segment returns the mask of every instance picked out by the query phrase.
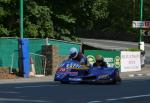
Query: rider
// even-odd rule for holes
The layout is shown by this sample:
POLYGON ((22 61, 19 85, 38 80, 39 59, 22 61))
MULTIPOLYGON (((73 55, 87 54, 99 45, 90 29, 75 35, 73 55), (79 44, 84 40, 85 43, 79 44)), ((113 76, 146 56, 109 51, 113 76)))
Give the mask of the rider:
POLYGON ((103 67, 107 67, 107 63, 105 62, 103 57, 100 55, 96 55, 96 61, 93 65, 93 67, 98 66, 103 67))
POLYGON ((69 51, 69 59, 75 60, 79 62, 81 63, 79 64, 86 65, 87 65, 87 59, 82 52, 78 52, 78 50, 74 47, 72 47, 69 51))

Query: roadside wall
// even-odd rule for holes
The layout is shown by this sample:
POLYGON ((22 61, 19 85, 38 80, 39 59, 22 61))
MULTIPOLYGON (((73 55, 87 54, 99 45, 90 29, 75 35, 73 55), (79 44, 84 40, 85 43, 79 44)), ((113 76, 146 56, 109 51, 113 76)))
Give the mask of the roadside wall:
POLYGON ((45 55, 46 57, 46 67, 45 71, 46 75, 50 75, 54 73, 55 73, 56 70, 59 65, 63 60, 67 59, 68 56, 60 56, 58 52, 59 52, 59 47, 58 46, 50 45, 46 45, 42 46, 42 55, 45 55))

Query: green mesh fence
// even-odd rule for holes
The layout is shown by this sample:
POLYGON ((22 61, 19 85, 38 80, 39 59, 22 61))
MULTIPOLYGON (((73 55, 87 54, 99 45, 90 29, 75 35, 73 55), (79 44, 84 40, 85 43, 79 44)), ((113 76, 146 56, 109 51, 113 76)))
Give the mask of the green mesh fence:
POLYGON ((41 52, 42 46, 43 45, 45 45, 45 40, 43 39, 29 39, 29 52, 37 54, 41 54, 42 50, 41 52))
MULTIPOLYGON (((10 67, 11 66, 12 58, 13 53, 15 56, 17 56, 16 53, 17 55, 18 49, 18 39, 16 38, 0 38, 0 66, 3 67, 10 67), (15 52, 16 54, 14 54, 15 52)), ((18 62, 18 58, 16 57, 16 59, 13 61, 18 62)))
MULTIPOLYGON (((14 69, 18 68, 18 61, 19 63, 18 58, 18 38, 0 38, 0 67, 7 67, 16 68, 14 69)), ((54 45, 58 46, 59 50, 58 52, 60 56, 64 56, 68 55, 68 51, 71 47, 75 47, 79 49, 80 47, 80 43, 76 43, 63 41, 59 40, 53 40, 49 39, 48 41, 49 45, 54 45)), ((46 40, 44 39, 29 39, 29 51, 30 53, 39 54, 39 55, 42 53, 41 48, 42 50, 42 46, 46 44, 46 40)), ((40 62, 42 61, 38 61, 36 62, 40 62)), ((40 60, 39 58, 38 60, 40 60)))
POLYGON ((11 58, 12 59, 11 62, 11 72, 15 72, 19 71, 18 64, 19 61, 18 60, 19 56, 18 58, 18 51, 16 51, 12 53, 11 58))

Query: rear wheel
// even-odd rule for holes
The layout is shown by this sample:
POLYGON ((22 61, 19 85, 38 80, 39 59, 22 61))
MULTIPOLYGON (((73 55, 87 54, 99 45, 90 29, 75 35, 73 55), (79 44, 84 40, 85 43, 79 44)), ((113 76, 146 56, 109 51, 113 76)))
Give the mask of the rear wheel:
POLYGON ((119 71, 116 71, 115 76, 112 82, 114 83, 112 84, 120 84, 122 80, 121 79, 119 73, 119 71))
POLYGON ((112 82, 112 84, 117 84, 116 78, 114 78, 112 82))

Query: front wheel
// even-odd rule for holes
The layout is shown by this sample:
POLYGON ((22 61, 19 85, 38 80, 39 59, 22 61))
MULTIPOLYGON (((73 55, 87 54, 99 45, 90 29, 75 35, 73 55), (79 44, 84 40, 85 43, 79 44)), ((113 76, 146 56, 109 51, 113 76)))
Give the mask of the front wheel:
POLYGON ((69 82, 64 81, 60 81, 62 85, 63 84, 69 84, 69 82))

